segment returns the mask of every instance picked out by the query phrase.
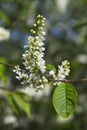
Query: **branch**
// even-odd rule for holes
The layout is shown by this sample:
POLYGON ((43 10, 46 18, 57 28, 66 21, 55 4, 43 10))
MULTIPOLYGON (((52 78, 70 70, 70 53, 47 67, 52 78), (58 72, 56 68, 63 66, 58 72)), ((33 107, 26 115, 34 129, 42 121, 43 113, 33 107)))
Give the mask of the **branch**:
POLYGON ((84 78, 82 79, 70 80, 55 80, 52 82, 62 82, 66 83, 73 82, 87 82, 87 78, 84 78))
MULTIPOLYGON (((82 78, 84 79, 80 79, 70 80, 65 80, 67 79, 63 80, 55 80, 52 82, 62 82, 66 83, 73 82, 87 82, 87 78, 82 78)), ((0 61, 0 64, 5 65, 10 67, 14 67, 14 65, 6 63, 0 61)))
POLYGON ((7 63, 5 63, 0 61, 0 64, 11 67, 13 67, 15 66, 7 63))

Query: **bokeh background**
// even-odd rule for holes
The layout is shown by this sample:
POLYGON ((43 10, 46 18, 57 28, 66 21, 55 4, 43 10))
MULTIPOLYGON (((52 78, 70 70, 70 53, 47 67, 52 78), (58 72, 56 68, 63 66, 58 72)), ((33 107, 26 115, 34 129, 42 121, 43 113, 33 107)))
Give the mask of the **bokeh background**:
MULTIPOLYGON (((30 34, 30 30, 35 22, 37 14, 42 14, 46 19, 46 32, 45 49, 46 47, 45 53, 45 57, 46 63, 54 64, 57 68, 57 64, 61 64, 61 61, 66 59, 70 61, 71 65, 71 70, 70 75, 67 79, 78 79, 87 77, 87 0, 0 0, 0 27, 7 29, 10 35, 8 39, 0 39, 0 61, 14 65, 22 63, 21 56, 24 51, 24 47, 27 43, 27 38, 30 34)), ((42 92, 38 94, 28 88, 24 91, 29 97, 29 102, 31 114, 29 117, 23 112, 22 114, 18 114, 14 112, 14 107, 12 107, 10 102, 10 105, 8 100, 12 98, 6 98, 3 91, 7 88, 10 93, 12 93, 17 89, 21 89, 20 82, 15 79, 15 75, 12 71, 13 68, 8 66, 0 65, 0 130, 87 130, 87 82, 83 82, 73 83, 78 91, 78 102, 77 107, 75 113, 66 120, 58 116, 53 107, 51 99, 53 90, 48 87, 42 92)))

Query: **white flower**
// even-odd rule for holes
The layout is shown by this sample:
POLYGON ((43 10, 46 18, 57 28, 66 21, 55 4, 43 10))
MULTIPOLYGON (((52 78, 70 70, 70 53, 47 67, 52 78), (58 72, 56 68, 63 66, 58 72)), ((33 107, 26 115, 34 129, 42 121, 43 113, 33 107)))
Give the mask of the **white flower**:
POLYGON ((69 63, 70 64, 67 60, 64 61, 62 61, 62 65, 60 67, 58 64, 58 75, 57 76, 58 80, 64 80, 66 77, 67 76, 69 75, 70 69, 69 63))
POLYGON ((38 45, 40 47, 44 45, 44 43, 43 42, 39 42, 38 45))
POLYGON ((46 35, 46 34, 43 30, 42 35, 46 35))
POLYGON ((17 67, 16 65, 14 70, 13 68, 13 72, 19 73, 21 69, 20 68, 18 64, 17 67))
POLYGON ((47 78, 44 76, 42 76, 42 81, 46 83, 48 82, 47 78))
MULTIPOLYGON (((70 65, 69 67, 70 63, 66 60, 62 61, 62 64, 60 65, 58 65, 58 72, 57 76, 54 76, 54 80, 65 80, 66 76, 68 76, 70 72, 70 65)), ((54 82, 54 85, 58 85, 62 82, 54 82)), ((51 74, 53 74, 53 72, 48 72, 51 74)))
POLYGON ((55 73, 55 71, 51 70, 50 72, 49 70, 49 75, 54 75, 55 73))
POLYGON ((20 80, 20 79, 28 77, 27 76, 27 75, 23 73, 19 72, 20 73, 16 73, 19 75, 15 77, 20 80))

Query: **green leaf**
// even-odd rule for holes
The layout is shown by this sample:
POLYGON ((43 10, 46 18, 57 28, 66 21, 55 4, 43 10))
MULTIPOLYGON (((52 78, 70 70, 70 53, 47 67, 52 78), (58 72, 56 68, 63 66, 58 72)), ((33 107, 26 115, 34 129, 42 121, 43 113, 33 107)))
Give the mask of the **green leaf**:
POLYGON ((15 92, 13 96, 14 98, 14 99, 18 105, 23 111, 24 109, 24 112, 28 115, 26 116, 30 116, 30 105, 29 104, 24 98, 25 95, 23 93, 15 92))
POLYGON ((57 87, 56 87, 53 93, 52 102, 54 107, 56 111, 61 117, 66 118, 72 114, 75 110, 77 103, 77 93, 74 86, 72 84, 66 83, 62 83, 57 87))
POLYGON ((13 95, 13 93, 6 90, 4 90, 4 94, 8 101, 11 106, 16 114, 19 116, 23 115, 22 114, 22 113, 19 108, 17 104, 12 95, 13 95))
POLYGON ((29 97, 25 94, 23 92, 18 92, 16 91, 16 92, 10 92, 6 90, 4 91, 4 94, 6 97, 9 103, 11 105, 15 113, 20 116, 23 115, 23 111, 27 114, 28 117, 30 116, 30 106, 29 103, 25 100, 26 97, 29 97), (22 110, 24 110, 22 111, 22 110))
POLYGON ((2 18, 5 22, 8 26, 10 24, 10 20, 9 19, 4 12, 0 10, 0 20, 2 18))
POLYGON ((46 69, 48 70, 52 70, 56 71, 56 70, 55 66, 50 64, 46 64, 46 69))
MULTIPOLYGON (((0 79, 2 79, 5 84, 7 80, 7 78, 5 73, 6 69, 6 66, 2 64, 0 64, 0 79)), ((0 62, 4 62, 5 64, 6 60, 6 59, 1 57, 0 58, 0 62)))
POLYGON ((13 93, 15 93, 19 95, 21 95, 19 96, 25 100, 29 100, 31 97, 23 92, 22 92, 19 90, 18 90, 13 93))

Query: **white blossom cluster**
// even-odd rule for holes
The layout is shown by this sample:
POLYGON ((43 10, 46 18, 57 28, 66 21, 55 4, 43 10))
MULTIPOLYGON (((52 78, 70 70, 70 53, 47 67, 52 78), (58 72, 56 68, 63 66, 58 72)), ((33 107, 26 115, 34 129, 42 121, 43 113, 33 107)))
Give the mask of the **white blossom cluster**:
MULTIPOLYGON (((21 84, 24 86, 30 86, 30 88, 32 87, 36 89, 36 91, 43 89, 46 84, 47 86, 48 81, 47 77, 48 76, 48 77, 54 81, 57 80, 63 80, 68 76, 70 71, 70 67, 69 64, 70 64, 66 59, 64 62, 63 60, 61 65, 58 65, 58 71, 56 75, 56 71, 52 70, 48 72, 49 73, 48 75, 46 70, 47 69, 46 66, 44 58, 44 53, 45 49, 44 47, 44 43, 45 37, 44 39, 45 33, 43 29, 43 28, 45 25, 45 19, 42 15, 38 15, 37 18, 37 22, 38 23, 34 24, 34 28, 32 29, 31 30, 31 31, 33 35, 28 37, 28 45, 25 46, 26 50, 22 56, 23 61, 23 65, 24 67, 22 70, 19 65, 15 66, 15 69, 12 71, 15 72, 17 76, 15 77, 19 80, 21 80, 21 84), (47 76, 46 77, 46 73, 47 75, 47 76)), ((52 84, 57 85, 58 85, 62 82, 55 82, 52 84)))
POLYGON ((38 92, 38 90, 43 88, 45 84, 46 83, 48 82, 47 78, 45 76, 46 69, 44 57, 44 50, 45 50, 44 46, 44 42, 45 38, 44 39, 45 32, 43 30, 44 24, 45 26, 44 22, 45 24, 45 19, 42 15, 38 15, 37 18, 37 22, 38 23, 34 24, 34 29, 31 29, 31 31, 33 35, 34 36, 29 36, 28 39, 28 44, 29 45, 25 46, 26 50, 24 54, 22 56, 23 61, 24 59, 23 66, 24 64, 24 69, 22 69, 18 66, 20 65, 15 66, 15 69, 13 71, 17 74, 16 78, 19 80, 21 80, 21 84, 25 85, 23 86, 29 86, 27 85, 34 87, 38 92))
MULTIPOLYGON (((55 79, 53 80, 65 80, 66 78, 66 76, 68 76, 70 72, 70 63, 66 60, 62 61, 62 64, 60 65, 58 65, 58 71, 57 76, 54 70, 53 72, 53 70, 48 73, 55 79)), ((58 85, 62 82, 54 82, 54 85, 58 84, 58 85)))
POLYGON ((63 60, 65 61, 62 61, 62 65, 60 65, 62 66, 58 65, 58 79, 60 80, 64 80, 66 77, 67 76, 69 75, 70 69, 70 64, 67 60, 63 60))
POLYGON ((10 36, 10 32, 6 29, 2 27, 0 27, 0 41, 7 40, 8 40, 10 36))

